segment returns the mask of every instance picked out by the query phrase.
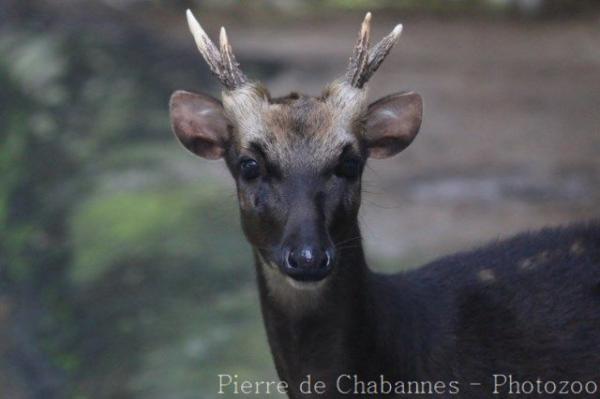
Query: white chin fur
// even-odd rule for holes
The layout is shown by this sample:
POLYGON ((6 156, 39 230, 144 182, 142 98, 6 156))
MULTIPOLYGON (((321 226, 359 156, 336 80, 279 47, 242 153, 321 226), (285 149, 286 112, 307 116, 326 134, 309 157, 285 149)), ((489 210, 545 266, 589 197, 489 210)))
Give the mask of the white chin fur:
POLYGON ((315 290, 321 288, 325 283, 327 279, 327 278, 317 281, 305 281, 307 282, 298 281, 286 276, 285 280, 288 282, 290 286, 296 289, 301 290, 315 290))
POLYGON ((259 252, 259 259, 267 287, 269 297, 277 304, 283 308, 291 315, 301 316, 304 313, 318 310, 321 303, 321 299, 328 282, 329 277, 317 282, 303 282, 297 281, 285 275, 279 270, 278 266, 271 262, 267 262, 259 252))

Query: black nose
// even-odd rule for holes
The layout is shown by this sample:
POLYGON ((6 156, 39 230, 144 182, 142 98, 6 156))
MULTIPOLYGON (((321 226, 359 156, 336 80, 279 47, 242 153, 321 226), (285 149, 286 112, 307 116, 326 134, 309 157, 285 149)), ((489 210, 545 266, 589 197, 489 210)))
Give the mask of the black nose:
POLYGON ((284 251, 283 271, 289 276, 297 280, 304 281, 317 281, 323 279, 331 272, 333 264, 334 256, 333 250, 329 249, 322 249, 308 245, 284 251))

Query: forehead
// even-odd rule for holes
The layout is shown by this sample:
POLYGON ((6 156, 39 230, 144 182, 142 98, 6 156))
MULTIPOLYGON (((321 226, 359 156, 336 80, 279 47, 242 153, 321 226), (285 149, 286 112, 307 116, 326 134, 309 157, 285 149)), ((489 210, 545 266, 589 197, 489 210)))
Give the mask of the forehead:
POLYGON ((224 100, 225 109, 236 126, 234 141, 240 151, 250 150, 258 145, 268 159, 284 168, 305 166, 310 167, 318 167, 335 159, 349 147, 359 151, 359 141, 357 135, 357 127, 360 116, 360 107, 354 110, 342 109, 339 103, 326 96, 315 97, 294 94, 280 99, 271 99, 267 96, 239 99, 234 102, 224 100))

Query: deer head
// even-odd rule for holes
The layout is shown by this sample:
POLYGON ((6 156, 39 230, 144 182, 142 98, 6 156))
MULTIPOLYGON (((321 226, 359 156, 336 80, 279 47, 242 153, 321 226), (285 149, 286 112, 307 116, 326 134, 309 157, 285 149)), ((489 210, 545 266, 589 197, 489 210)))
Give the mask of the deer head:
POLYGON ((412 142, 418 132, 422 118, 422 100, 418 94, 410 92, 391 94, 368 105, 366 85, 401 34, 402 26, 398 25, 376 45, 369 49, 371 14, 367 12, 345 75, 326 87, 320 96, 314 97, 293 93, 283 98, 272 98, 265 87, 248 79, 239 68, 225 30, 221 27, 219 48, 212 42, 188 9, 187 19, 198 49, 214 74, 223 85, 222 102, 207 95, 176 90, 170 101, 170 112, 173 131, 184 147, 198 156, 210 159, 224 158, 236 184, 243 229, 263 267, 297 285, 306 282, 323 280, 345 266, 338 263, 341 243, 357 235, 357 215, 360 204, 362 171, 368 158, 386 158, 400 152, 412 142))

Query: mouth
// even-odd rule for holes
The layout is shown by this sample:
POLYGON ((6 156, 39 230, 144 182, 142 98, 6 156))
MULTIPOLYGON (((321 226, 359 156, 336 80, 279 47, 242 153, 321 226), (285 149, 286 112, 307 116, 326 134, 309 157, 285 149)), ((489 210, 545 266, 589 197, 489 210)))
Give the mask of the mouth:
POLYGON ((330 268, 304 270, 300 270, 297 268, 291 267, 288 265, 279 265, 278 268, 281 273, 286 276, 286 278, 297 283, 302 284, 312 284, 320 282, 325 280, 329 275, 332 269, 330 268))
POLYGON ((320 280, 312 281, 309 280, 307 281, 296 280, 287 276, 285 277, 286 281, 294 288, 300 290, 304 290, 308 291, 312 290, 316 290, 320 288, 325 285, 328 280, 326 277, 320 280))

